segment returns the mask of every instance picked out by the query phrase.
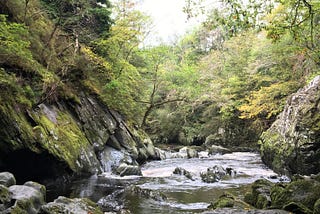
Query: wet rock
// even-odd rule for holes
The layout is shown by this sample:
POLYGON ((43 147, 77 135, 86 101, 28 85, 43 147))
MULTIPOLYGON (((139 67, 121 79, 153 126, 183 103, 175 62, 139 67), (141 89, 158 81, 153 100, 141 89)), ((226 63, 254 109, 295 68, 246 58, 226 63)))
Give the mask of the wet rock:
POLYGON ((228 149, 221 146, 215 145, 210 145, 212 146, 208 147, 209 155, 220 154, 232 153, 230 152, 232 151, 228 149))
POLYGON ((138 166, 133 165, 129 165, 125 163, 123 163, 116 169, 116 173, 121 176, 137 175, 140 176, 142 175, 141 168, 138 166))
POLYGON ((8 187, 16 184, 16 180, 13 174, 9 172, 1 172, 0 175, 0 184, 8 187))
POLYGON ((202 180, 203 181, 207 183, 212 183, 220 181, 226 174, 226 172, 224 168, 220 166, 215 166, 213 167, 209 167, 206 172, 202 172, 201 171, 200 176, 202 180))
POLYGON ((198 157, 198 153, 196 149, 189 147, 184 147, 178 150, 180 151, 177 152, 163 152, 163 157, 164 155, 165 159, 180 158, 194 158, 198 157))
POLYGON ((203 214, 292 214, 288 212, 283 210, 278 210, 274 209, 270 210, 247 210, 235 208, 219 208, 221 209, 212 210, 214 211, 203 212, 203 214))
POLYGON ((249 210, 247 209, 252 209, 253 207, 241 200, 237 198, 233 195, 229 193, 224 193, 224 194, 220 196, 218 200, 217 200, 208 207, 210 209, 227 208, 239 208, 249 210))
POLYGON ((38 213, 41 207, 41 206, 45 204, 45 196, 41 191, 36 188, 28 186, 20 185, 14 185, 9 187, 9 190, 12 195, 12 199, 16 201, 15 202, 13 206, 9 208, 4 212, 13 213, 23 213, 34 214, 38 213))
POLYGON ((191 180, 194 180, 191 173, 188 171, 180 167, 176 167, 174 171, 173 170, 173 174, 182 175, 186 177, 191 180))
POLYGON ((294 174, 300 174, 307 175, 320 172, 320 143, 319 139, 320 131, 319 127, 320 117, 320 76, 318 76, 313 79, 311 83, 294 94, 289 97, 282 113, 278 117, 278 118, 268 130, 261 135, 261 148, 262 160, 272 169, 281 174, 285 174, 290 176, 294 174))
POLYGON ((82 198, 77 198, 71 199, 61 196, 58 199, 54 200, 55 201, 42 206, 41 209, 40 214, 55 214, 59 213, 78 214, 89 214, 87 213, 94 214, 103 214, 103 213, 100 209, 95 203, 88 199, 82 198))
POLYGON ((310 209, 308 210, 313 210, 315 205, 317 201, 320 197, 320 193, 319 191, 320 187, 320 183, 318 181, 311 179, 304 179, 300 180, 294 181, 288 184, 275 184, 271 190, 271 194, 272 206, 278 208, 284 209, 285 208, 288 210, 292 209, 293 210, 297 209, 305 210, 310 209))
POLYGON ((121 190, 117 190, 115 191, 111 194, 100 199, 99 200, 97 203, 100 208, 105 212, 115 212, 119 213, 123 208, 124 206, 122 202, 123 201, 122 199, 124 192, 124 191, 122 188, 121 190))
POLYGON ((157 158, 158 159, 163 160, 167 159, 167 152, 159 148, 155 148, 155 154, 157 158))
POLYGON ((140 188, 139 186, 132 186, 126 189, 126 194, 129 194, 144 198, 156 200, 154 201, 163 201, 167 200, 167 197, 162 193, 160 191, 147 189, 140 188))
POLYGON ((30 181, 27 182, 22 185, 27 186, 28 186, 33 188, 39 191, 40 191, 40 192, 45 198, 46 194, 46 188, 45 186, 40 184, 36 182, 30 181))
POLYGON ((259 209, 265 209, 271 206, 271 189, 274 185, 273 183, 265 179, 261 179, 256 181, 255 181, 252 186, 252 192, 245 195, 244 201, 249 204, 250 204, 259 209))

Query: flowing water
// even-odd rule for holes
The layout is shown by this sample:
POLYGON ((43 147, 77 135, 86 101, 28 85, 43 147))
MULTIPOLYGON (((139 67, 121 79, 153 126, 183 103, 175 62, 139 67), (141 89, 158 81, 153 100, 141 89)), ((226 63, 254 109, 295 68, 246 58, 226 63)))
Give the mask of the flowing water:
POLYGON ((87 197, 97 202, 104 198, 106 201, 119 200, 111 203, 121 209, 126 209, 135 214, 164 213, 200 213, 206 210, 209 204, 215 200, 225 192, 229 192, 242 198, 253 182, 258 179, 265 178, 277 183, 279 177, 262 163, 258 154, 247 152, 236 152, 222 155, 219 154, 204 158, 198 158, 186 159, 180 158, 149 162, 142 166, 142 170, 143 176, 130 176, 120 177, 107 173, 98 176, 94 176, 89 179, 78 181, 73 184, 69 193, 69 197, 87 197), (201 180, 200 173, 215 165, 232 168, 237 172, 235 176, 227 178, 215 183, 206 183, 201 180), (164 193, 166 200, 155 200, 154 197, 143 197, 126 193, 123 197, 111 197, 113 193, 123 193, 123 189, 132 185, 139 187, 139 189, 164 193), (173 174, 173 170, 177 167, 183 168, 191 173, 192 179, 187 178, 186 176, 173 174))

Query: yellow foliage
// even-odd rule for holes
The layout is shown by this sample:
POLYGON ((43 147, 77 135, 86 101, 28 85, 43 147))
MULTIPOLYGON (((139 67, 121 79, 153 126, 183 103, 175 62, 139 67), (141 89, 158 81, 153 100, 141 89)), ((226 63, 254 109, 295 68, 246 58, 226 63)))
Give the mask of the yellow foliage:
POLYGON ((292 81, 288 82, 282 82, 276 83, 266 87, 261 87, 260 90, 252 92, 246 99, 247 102, 239 107, 238 109, 242 112, 240 118, 244 119, 248 119, 257 118, 262 116, 269 119, 273 116, 275 116, 280 113, 283 109, 285 102, 284 98, 295 91, 297 88, 297 83, 292 81))

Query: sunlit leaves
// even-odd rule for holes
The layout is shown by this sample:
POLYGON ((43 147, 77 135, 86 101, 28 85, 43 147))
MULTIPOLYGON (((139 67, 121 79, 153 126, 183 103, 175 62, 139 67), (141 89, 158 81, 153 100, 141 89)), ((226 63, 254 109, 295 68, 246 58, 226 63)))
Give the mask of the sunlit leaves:
POLYGON ((25 26, 21 24, 14 23, 10 23, 6 22, 6 18, 4 15, 0 15, 0 63, 21 63, 21 61, 27 61, 32 59, 32 55, 29 49, 30 43, 27 38, 28 32, 25 26))

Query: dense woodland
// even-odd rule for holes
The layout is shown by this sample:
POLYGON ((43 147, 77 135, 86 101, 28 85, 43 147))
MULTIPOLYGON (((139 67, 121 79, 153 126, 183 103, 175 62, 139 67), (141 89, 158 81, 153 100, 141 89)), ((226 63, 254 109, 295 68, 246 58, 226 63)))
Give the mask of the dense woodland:
POLYGON ((132 126, 144 129, 152 138, 155 143, 200 144, 209 141, 224 145, 256 144, 261 133, 269 127, 283 109, 287 97, 298 89, 320 72, 320 4, 319 0, 260 1, 222 0, 222 9, 203 10, 201 0, 187 1, 184 9, 186 16, 190 18, 200 13, 207 16, 206 20, 193 30, 171 44, 160 44, 153 46, 147 46, 142 42, 148 37, 152 37, 152 19, 138 10, 137 3, 132 0, 120 0, 112 4, 107 0, 76 1, 72 0, 0 0, 0 100, 0 106, 3 110, 7 102, 14 103, 22 112, 35 107, 42 103, 54 103, 58 100, 68 100, 76 103, 80 101, 75 89, 80 88, 100 98, 107 106, 120 112, 132 126), (15 96, 6 96, 6 90, 14 91, 15 96))
POLYGON ((156 213, 183 213, 206 212, 218 208, 212 213, 297 213, 316 214, 320 212, 320 0, 219 0, 219 8, 211 7, 206 0, 185 0, 185 18, 206 17, 195 28, 172 42, 145 43, 157 35, 152 30, 153 20, 138 9, 140 0, 0 0, 0 213, 47 213, 156 213))

